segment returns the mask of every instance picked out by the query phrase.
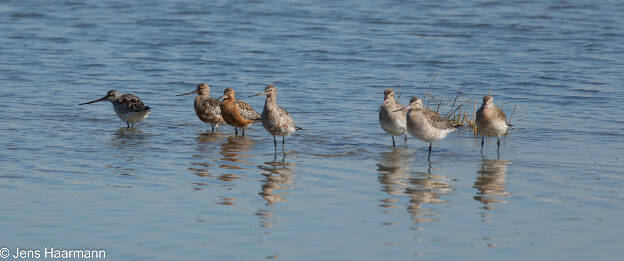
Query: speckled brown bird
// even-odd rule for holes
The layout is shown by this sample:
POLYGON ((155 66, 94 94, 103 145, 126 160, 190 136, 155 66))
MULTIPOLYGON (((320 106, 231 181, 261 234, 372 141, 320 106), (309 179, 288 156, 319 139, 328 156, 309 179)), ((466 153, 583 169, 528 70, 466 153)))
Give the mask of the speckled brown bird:
POLYGON ((198 118, 202 121, 211 124, 212 128, 212 132, 218 129, 219 124, 226 124, 221 115, 221 111, 220 107, 221 103, 219 99, 210 97, 210 86, 205 83, 201 83, 197 85, 196 90, 186 93, 178 95, 176 96, 180 96, 198 93, 198 95, 195 97, 194 104, 194 109, 198 118))

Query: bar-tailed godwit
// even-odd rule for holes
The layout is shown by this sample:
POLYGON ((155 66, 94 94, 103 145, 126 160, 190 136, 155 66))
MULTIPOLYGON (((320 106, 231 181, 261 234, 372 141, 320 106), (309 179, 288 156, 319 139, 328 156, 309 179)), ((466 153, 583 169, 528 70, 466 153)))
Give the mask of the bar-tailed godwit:
POLYGON ((176 96, 180 96, 198 93, 194 101, 194 109, 198 118, 202 121, 211 124, 212 128, 212 132, 218 129, 219 124, 226 124, 221 115, 220 103, 221 104, 220 100, 216 98, 210 97, 210 86, 205 83, 201 83, 197 85, 196 90, 186 93, 178 95, 176 96))
POLYGON ((460 126, 455 124, 442 118, 437 112, 423 108, 423 104, 421 99, 414 97, 411 98, 409 106, 406 106, 404 110, 408 110, 406 119, 408 132, 413 136, 423 141, 429 142, 429 153, 428 158, 429 160, 432 149, 432 141, 443 139, 451 132, 456 130, 460 126))
POLYGON ((221 113, 222 118, 226 123, 235 127, 235 135, 238 135, 238 128, 242 128, 242 136, 246 135, 245 134, 245 128, 247 127, 255 121, 260 121, 261 117, 251 106, 245 103, 236 104, 235 91, 231 88, 226 88, 224 91, 223 100, 220 105, 221 113))
POLYGON ((106 100, 111 102, 118 117, 127 123, 127 127, 133 126, 135 122, 136 123, 146 118, 150 112, 150 107, 145 105, 140 98, 134 95, 130 94, 126 94, 122 95, 116 90, 109 90, 105 96, 101 98, 92 101, 79 104, 82 105, 89 104, 106 100))
POLYGON ((394 90, 390 89, 386 89, 384 92, 384 100, 382 104, 378 110, 379 114, 379 122, 383 130, 391 135, 393 143, 393 147, 395 147, 395 142, 394 135, 405 135, 405 141, 407 141, 406 130, 406 111, 401 109, 404 107, 399 102, 395 100, 395 94, 394 90))
POLYGON ((277 105, 276 100, 277 92, 274 85, 268 85, 263 92, 251 96, 265 95, 267 96, 262 114, 261 115, 263 127, 273 136, 275 149, 277 149, 277 142, 275 136, 282 136, 282 148, 284 148, 285 136, 288 136, 292 134, 297 130, 301 130, 302 129, 296 126, 290 114, 283 108, 277 105))
POLYGON ((507 133, 508 129, 513 125, 508 124, 506 120, 506 116, 504 112, 499 108, 494 105, 494 101, 492 95, 485 95, 483 98, 483 102, 481 106, 478 110, 476 114, 476 125, 477 123, 478 134, 482 136, 481 149, 481 153, 483 150, 485 136, 495 136, 498 138, 497 145, 497 152, 500 148, 500 136, 507 133))

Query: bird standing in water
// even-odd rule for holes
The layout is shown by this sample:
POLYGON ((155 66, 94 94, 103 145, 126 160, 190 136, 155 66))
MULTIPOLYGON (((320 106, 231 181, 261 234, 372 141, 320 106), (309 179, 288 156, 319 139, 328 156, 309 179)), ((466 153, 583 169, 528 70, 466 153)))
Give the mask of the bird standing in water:
POLYGON ((221 115, 221 111, 220 107, 221 103, 219 99, 210 97, 210 86, 205 83, 201 83, 197 85, 197 89, 193 91, 186 93, 178 95, 176 96, 180 96, 198 93, 194 101, 194 109, 198 118, 202 121, 211 124, 212 128, 212 132, 218 129, 219 124, 226 124, 221 115))
POLYGON ((297 130, 301 130, 301 128, 297 127, 289 113, 283 108, 277 105, 276 100, 277 92, 274 85, 268 85, 263 92, 251 96, 265 95, 267 96, 262 114, 261 115, 263 127, 273 136, 275 149, 277 151, 277 142, 275 136, 282 136, 282 149, 284 148, 285 140, 285 136, 288 136, 292 134, 297 130))
POLYGON ((134 95, 130 94, 126 94, 122 95, 116 90, 109 90, 105 96, 101 98, 92 101, 79 104, 82 105, 89 104, 106 100, 111 102, 113 104, 114 110, 120 119, 127 123, 128 128, 132 126, 136 123, 146 118, 150 112, 151 108, 143 103, 140 98, 134 95))
POLYGON ((429 151, 428 158, 430 161, 430 156, 432 149, 432 141, 443 139, 451 132, 456 130, 460 126, 444 119, 436 112, 423 108, 423 104, 421 99, 414 97, 410 100, 410 104, 403 109, 407 111, 406 119, 408 132, 413 136, 423 141, 429 142, 429 151))
POLYGON ((407 141, 406 130, 406 111, 402 110, 404 106, 395 100, 395 94, 394 90, 390 89, 386 89, 384 92, 384 100, 382 104, 378 110, 379 114, 379 122, 383 130, 391 135, 393 143, 393 147, 395 147, 394 135, 405 135, 405 141, 407 141))
POLYGON ((497 153, 500 149, 500 136, 507 133, 508 129, 514 125, 507 124, 505 113, 499 108, 494 105, 494 101, 492 95, 485 95, 483 98, 483 102, 481 106, 478 110, 476 114, 476 119, 478 134, 482 136, 481 149, 481 153, 483 152, 483 148, 484 144, 485 136, 494 136, 498 137, 497 146, 497 153))
POLYGON ((252 124, 255 121, 261 120, 261 117, 252 107, 245 103, 236 104, 235 91, 231 88, 226 88, 224 91, 223 100, 220 105, 221 113, 222 118, 226 123, 235 127, 235 135, 238 135, 238 128, 242 128, 242 136, 246 135, 245 134, 245 128, 252 124))

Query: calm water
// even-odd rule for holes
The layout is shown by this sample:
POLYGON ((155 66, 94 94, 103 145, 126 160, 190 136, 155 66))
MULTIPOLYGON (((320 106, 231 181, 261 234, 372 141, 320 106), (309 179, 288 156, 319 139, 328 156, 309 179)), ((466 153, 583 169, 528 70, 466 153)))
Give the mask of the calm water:
POLYGON ((40 249, 44 247, 106 249, 110 260, 259 260, 267 258, 283 260, 412 260, 455 260, 468 256, 485 260, 615 260, 621 257, 624 208, 624 120, 620 112, 624 101, 624 5, 619 1, 567 1, 458 1, 419 3, 400 1, 159 1, 0 1, 0 94, 3 98, 0 121, 0 215, 1 247, 40 249), (491 91, 509 116, 513 104, 519 106, 511 122, 518 127, 504 140, 497 160, 495 139, 489 140, 484 158, 479 155, 479 140, 463 130, 435 144, 430 163, 426 161, 428 144, 410 138, 406 146, 391 148, 391 139, 379 127, 376 110, 383 100, 383 90, 401 84, 402 102, 428 92, 448 100, 460 92, 462 99, 476 99, 491 91), (209 134, 210 126, 199 121, 193 112, 193 97, 175 95, 192 90, 199 81, 211 84, 213 97, 229 86, 258 110, 262 110, 263 97, 246 98, 271 82, 278 87, 278 101, 304 130, 287 139, 285 154, 274 155, 271 136, 259 125, 252 126, 245 137, 233 137, 233 128, 223 127, 218 135, 209 134), (149 118, 129 130, 115 115, 109 102, 82 106, 76 104, 103 96, 109 88, 140 96, 153 110, 149 118), (439 74, 430 89, 426 88, 438 70, 439 74))

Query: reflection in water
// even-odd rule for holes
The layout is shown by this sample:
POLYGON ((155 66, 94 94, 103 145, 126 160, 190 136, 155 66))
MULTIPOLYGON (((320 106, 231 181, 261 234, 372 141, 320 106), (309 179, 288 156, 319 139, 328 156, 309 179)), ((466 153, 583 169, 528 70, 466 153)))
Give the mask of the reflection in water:
POLYGON ((507 202, 503 199, 509 196, 509 194, 506 190, 506 173, 511 162, 506 160, 493 160, 484 158, 478 171, 477 170, 478 175, 473 187, 477 189, 478 191, 474 197, 474 199, 484 203, 483 209, 489 210, 495 208, 494 204, 503 203, 507 202))
POLYGON ((432 209, 424 208, 422 204, 438 204, 446 202, 440 198, 442 195, 450 193, 453 190, 450 185, 447 177, 431 173, 432 167, 430 162, 428 165, 427 173, 421 172, 413 172, 412 176, 409 180, 409 186, 404 193, 410 198, 410 204, 408 207, 408 211, 411 215, 411 220, 418 223, 423 222, 437 222, 438 213, 432 209))
POLYGON ((245 137, 234 137, 227 135, 216 133, 200 133, 196 139, 197 143, 197 151, 192 157, 197 160, 192 162, 192 166, 187 169, 199 177, 212 178, 210 182, 193 182, 194 190, 202 190, 204 186, 217 185, 225 188, 229 195, 220 196, 217 204, 224 205, 235 205, 236 201, 236 197, 231 197, 231 189, 236 186, 235 181, 239 179, 241 174, 235 171, 247 168, 243 165, 250 162, 243 160, 252 156, 247 152, 252 149, 253 141, 245 137), (214 163, 219 161, 226 162, 222 164, 214 163))
POLYGON ((136 128, 132 128, 122 127, 115 131, 110 141, 111 146, 119 148, 128 147, 139 145, 143 144, 149 136, 145 131, 136 128))
MULTIPOLYGON (((249 158, 252 156, 248 153, 254 144, 253 140, 243 136, 229 136, 225 142, 221 144, 221 149, 222 161, 226 161, 234 163, 253 164, 250 162, 244 159, 249 158)), ((221 166, 223 166, 226 168, 233 165, 229 164, 225 164, 221 166)))
MULTIPOLYGON (((288 189, 294 189, 295 168, 296 164, 286 162, 284 153, 281 160, 277 160, 277 154, 275 154, 273 160, 258 166, 261 171, 261 174, 265 177, 262 181, 260 196, 266 201, 266 206, 271 206, 276 203, 286 201, 286 196, 289 192, 280 192, 281 190, 288 189)), ((259 209, 256 213, 261 219, 261 227, 272 227, 276 219, 274 218, 273 209, 259 209)))
MULTIPOLYGON (((411 216, 411 220, 415 222, 435 222, 438 214, 434 211, 423 207, 423 204, 439 204, 446 201, 439 199, 443 195, 449 193, 452 189, 449 184, 449 179, 441 175, 431 174, 432 167, 430 162, 428 165, 427 172, 410 172, 410 164, 415 160, 412 153, 404 148, 396 148, 391 151, 382 153, 381 161, 377 164, 379 175, 378 180, 382 185, 381 190, 392 196, 407 196, 409 199, 409 203, 406 208, 411 216)), ((388 197, 380 200, 379 206, 385 208, 395 208, 399 206, 399 199, 395 197, 388 197)))
MULTIPOLYGON (((114 157, 121 159, 127 163, 136 162, 140 162, 144 160, 144 154, 140 148, 138 149, 135 147, 143 145, 150 135, 141 129, 123 127, 116 130, 113 134, 110 140, 110 146, 119 151, 116 152, 114 157)), ((119 166, 108 165, 109 168, 113 169, 116 174, 123 176, 136 176, 135 169, 127 166, 133 166, 130 164, 123 164, 119 166)))
MULTIPOLYGON (((192 166, 187 169, 194 174, 201 177, 215 177, 212 173, 213 171, 214 164, 212 163, 214 158, 211 154, 215 149, 216 145, 215 144, 221 141, 226 138, 226 136, 213 133, 199 133, 195 140, 197 141, 197 152, 192 157, 199 160, 195 162, 191 162, 192 166)), ((202 183, 201 184, 207 185, 209 184, 202 183)), ((193 183, 197 186, 199 184, 193 183)))
MULTIPOLYGON (((385 152, 381 154, 381 161, 377 164, 379 173, 378 180, 382 185, 381 190, 393 196, 398 196, 403 195, 404 190, 408 187, 409 167, 410 163, 414 161, 413 154, 409 152, 406 148, 393 148, 393 150, 389 152, 385 152)), ((397 207, 398 200, 390 197, 382 199, 379 206, 386 208, 392 208, 397 207)))

